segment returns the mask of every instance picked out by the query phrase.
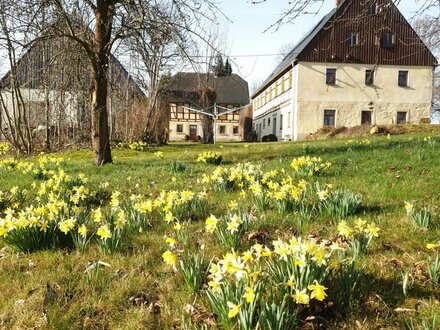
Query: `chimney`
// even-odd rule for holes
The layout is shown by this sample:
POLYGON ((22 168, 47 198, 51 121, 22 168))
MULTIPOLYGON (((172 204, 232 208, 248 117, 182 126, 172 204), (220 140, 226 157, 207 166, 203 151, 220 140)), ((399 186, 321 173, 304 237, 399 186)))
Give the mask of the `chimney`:
POLYGON ((336 7, 338 7, 341 3, 343 0, 335 0, 336 7))

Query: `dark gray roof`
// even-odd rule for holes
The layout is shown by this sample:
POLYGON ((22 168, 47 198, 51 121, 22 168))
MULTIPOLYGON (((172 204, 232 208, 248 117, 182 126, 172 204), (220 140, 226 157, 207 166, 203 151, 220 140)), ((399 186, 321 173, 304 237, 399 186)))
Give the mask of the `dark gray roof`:
POLYGON ((288 69, 296 60, 300 54, 305 48, 329 21, 334 15, 336 13, 337 7, 335 7, 331 12, 324 16, 316 26, 305 35, 285 57, 282 61, 269 76, 258 89, 253 92, 252 98, 256 97, 260 92, 266 88, 266 86, 270 84, 279 77, 279 75, 288 69))
POLYGON ((215 90, 217 97, 216 103, 221 104, 228 104, 245 105, 249 104, 249 90, 247 82, 237 74, 232 74, 228 76, 217 77, 210 73, 178 73, 172 77, 167 89, 170 93, 168 99, 171 102, 190 102, 190 100, 185 99, 185 95, 193 94, 205 86, 215 90))

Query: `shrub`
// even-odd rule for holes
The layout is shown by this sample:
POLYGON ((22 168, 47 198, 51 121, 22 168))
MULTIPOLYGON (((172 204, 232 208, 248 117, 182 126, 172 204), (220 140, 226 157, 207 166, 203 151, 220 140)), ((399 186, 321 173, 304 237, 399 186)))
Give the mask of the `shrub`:
POLYGON ((273 134, 268 134, 270 135, 266 135, 262 137, 262 142, 274 142, 278 141, 277 136, 273 134))

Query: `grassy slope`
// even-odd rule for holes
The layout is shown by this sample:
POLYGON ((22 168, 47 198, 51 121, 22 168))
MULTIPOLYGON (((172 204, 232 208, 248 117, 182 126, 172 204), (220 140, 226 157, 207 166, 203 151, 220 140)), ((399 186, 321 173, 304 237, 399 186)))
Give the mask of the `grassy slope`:
MULTIPOLYGON (((374 221, 381 228, 380 237, 374 243, 365 260, 365 294, 362 304, 348 315, 329 320, 327 326, 331 328, 402 328, 405 320, 413 316, 419 324, 424 318, 431 318, 433 313, 440 314, 439 290, 426 284, 425 273, 418 263, 426 261, 428 254, 424 247, 426 243, 440 240, 440 230, 420 231, 414 230, 403 210, 403 201, 412 201, 432 208, 439 213, 440 183, 440 158, 438 154, 440 137, 433 137, 437 144, 430 145, 422 140, 428 133, 419 133, 398 136, 370 138, 371 144, 361 143, 364 139, 295 143, 241 144, 227 144, 211 147, 192 144, 175 144, 160 149, 164 154, 163 159, 154 156, 153 151, 141 152, 122 150, 114 150, 114 164, 99 168, 92 166, 92 153, 87 151, 66 152, 63 156, 69 160, 64 168, 69 173, 85 173, 90 177, 92 185, 108 180, 111 189, 127 193, 155 194, 163 189, 202 189, 197 180, 203 173, 211 171, 213 167, 196 163, 197 154, 208 149, 215 149, 225 154, 226 165, 245 161, 260 162, 265 170, 287 168, 292 158, 306 154, 316 155, 335 164, 332 172, 322 179, 340 188, 344 187, 362 194, 366 205, 363 218, 374 221), (413 273, 414 284, 407 297, 403 296, 400 282, 402 269, 413 273), (177 159, 187 162, 190 166, 186 172, 171 174, 169 162, 177 159), (418 314, 396 314, 393 310, 397 307, 413 308, 417 305, 421 308, 418 314)), ((41 325, 47 327, 43 315, 46 310, 50 328, 64 329, 81 328, 114 328, 131 329, 138 328, 167 329, 180 320, 184 305, 203 298, 192 296, 160 260, 165 247, 162 238, 166 230, 165 226, 160 225, 139 236, 122 253, 104 257, 94 245, 83 255, 66 251, 45 251, 26 255, 13 253, 4 248, 0 253, 0 328, 15 328, 19 329, 41 325), (134 308, 128 298, 140 292, 158 296, 162 312, 157 315, 144 308, 134 308), (99 276, 88 278, 84 273, 88 261, 103 260, 111 265, 99 276), (59 299, 49 306, 43 303, 47 282, 55 283, 59 299)), ((264 230, 273 239, 295 233, 306 235, 310 233, 329 237, 337 233, 331 219, 319 218, 302 228, 296 228, 289 216, 281 217, 270 213, 259 215, 251 230, 264 230)), ((0 190, 14 186, 27 187, 33 182, 32 176, 5 171, 0 177, 0 190)), ((211 192, 210 197, 213 214, 222 214, 228 201, 238 197, 237 193, 226 194, 211 192)), ((216 251, 211 238, 200 234, 201 223, 192 224, 195 240, 207 244, 209 251, 216 251)))

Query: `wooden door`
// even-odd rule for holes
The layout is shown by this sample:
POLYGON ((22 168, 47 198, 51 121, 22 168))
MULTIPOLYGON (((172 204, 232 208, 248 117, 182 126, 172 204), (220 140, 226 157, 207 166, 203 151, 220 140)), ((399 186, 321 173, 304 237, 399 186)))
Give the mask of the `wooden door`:
POLYGON ((190 125, 189 128, 189 140, 193 141, 197 140, 197 125, 190 125))

